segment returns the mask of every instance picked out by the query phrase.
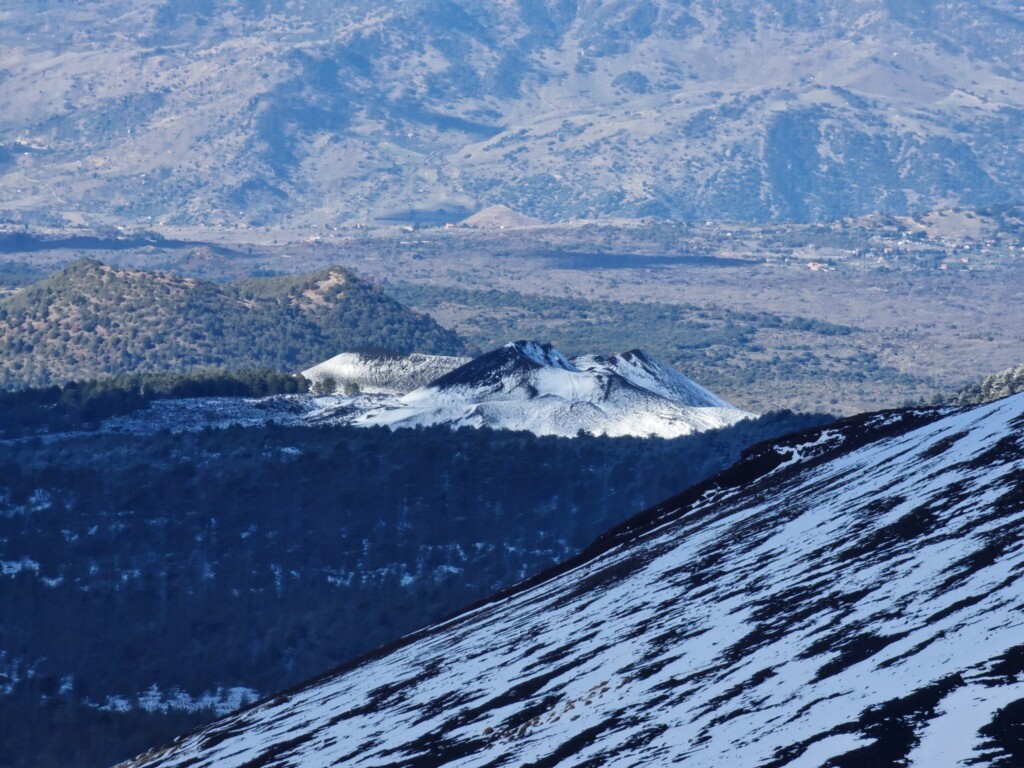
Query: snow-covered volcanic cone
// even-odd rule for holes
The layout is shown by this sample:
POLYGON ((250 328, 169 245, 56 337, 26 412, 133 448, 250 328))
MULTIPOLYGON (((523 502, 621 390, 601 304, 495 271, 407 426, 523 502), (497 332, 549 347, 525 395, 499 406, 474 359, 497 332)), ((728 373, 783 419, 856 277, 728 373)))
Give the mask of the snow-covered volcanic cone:
POLYGON ((515 341, 488 352, 393 402, 358 416, 352 423, 363 425, 411 426, 443 424, 529 431, 539 435, 572 436, 581 431, 596 435, 673 437, 725 426, 752 415, 734 407, 665 365, 638 350, 607 358, 588 356, 571 361, 550 345, 527 341, 515 341))

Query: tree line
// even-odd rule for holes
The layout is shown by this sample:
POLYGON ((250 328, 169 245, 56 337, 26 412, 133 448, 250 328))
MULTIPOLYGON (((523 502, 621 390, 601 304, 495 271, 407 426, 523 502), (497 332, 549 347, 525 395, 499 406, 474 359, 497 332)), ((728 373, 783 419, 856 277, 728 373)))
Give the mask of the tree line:
POLYGON ((153 400, 207 397, 263 397, 272 395, 305 393, 309 391, 309 382, 300 375, 283 373, 267 369, 234 371, 210 370, 123 375, 16 391, 0 392, 0 436, 11 438, 34 434, 84 429, 97 426, 104 419, 146 409, 153 400))

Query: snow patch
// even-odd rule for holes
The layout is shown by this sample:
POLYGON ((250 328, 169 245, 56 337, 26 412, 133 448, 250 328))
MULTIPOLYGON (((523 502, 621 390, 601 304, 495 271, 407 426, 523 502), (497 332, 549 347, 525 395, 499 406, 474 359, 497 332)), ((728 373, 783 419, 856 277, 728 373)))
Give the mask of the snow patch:
POLYGON ((4 561, 0 560, 0 575, 7 576, 13 576, 24 571, 30 571, 38 576, 40 568, 39 563, 27 557, 24 557, 19 560, 13 561, 4 561))
POLYGON ((205 710, 212 710, 218 715, 226 715, 260 699, 260 695, 256 690, 245 687, 218 688, 195 697, 178 688, 162 691, 154 684, 149 688, 133 697, 118 695, 109 695, 101 705, 91 705, 100 710, 126 713, 139 710, 151 713, 159 712, 166 713, 171 711, 194 712, 205 710))
POLYGON ((345 352, 303 371, 302 375, 313 384, 315 390, 329 390, 333 392, 360 392, 374 394, 404 394, 427 384, 444 374, 468 362, 469 358, 420 354, 413 354, 405 356, 351 352, 345 352))

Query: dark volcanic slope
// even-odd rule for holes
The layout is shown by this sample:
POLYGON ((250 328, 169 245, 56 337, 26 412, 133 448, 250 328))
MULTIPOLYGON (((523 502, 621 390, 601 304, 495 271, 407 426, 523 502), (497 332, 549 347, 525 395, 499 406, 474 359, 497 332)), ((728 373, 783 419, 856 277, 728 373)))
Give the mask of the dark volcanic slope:
POLYGON ((724 475, 603 538, 588 554, 555 575, 486 603, 380 654, 233 716, 130 764, 134 766, 347 766, 524 765, 543 766, 664 765, 684 759, 688 766, 937 766, 972 760, 985 765, 1019 765, 1024 689, 1024 446, 1024 395, 965 411, 885 414, 851 420, 822 432, 764 448, 724 475))
POLYGON ((0 302, 0 387, 52 384, 113 374, 208 367, 298 369, 344 350, 373 346, 404 352, 458 353, 463 350, 463 341, 427 316, 416 314, 343 268, 332 268, 301 278, 258 280, 226 286, 164 273, 121 269, 86 259, 0 302))

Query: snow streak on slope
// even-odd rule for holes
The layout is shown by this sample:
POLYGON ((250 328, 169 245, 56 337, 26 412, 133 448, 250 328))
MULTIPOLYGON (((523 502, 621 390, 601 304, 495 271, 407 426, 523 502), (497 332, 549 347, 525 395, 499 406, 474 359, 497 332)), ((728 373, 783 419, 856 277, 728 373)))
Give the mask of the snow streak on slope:
POLYGON ((573 364, 586 371, 603 372, 618 374, 636 386, 645 389, 682 404, 697 407, 732 408, 734 407, 713 393, 697 384, 674 369, 653 358, 641 350, 635 349, 628 352, 610 357, 582 356, 573 359, 573 364))
POLYGON ((317 766, 664 765, 683 760, 689 766, 1020 765, 1024 683, 1024 395, 969 410, 894 413, 849 420, 822 432, 759 449, 731 470, 611 532, 580 557, 554 572, 311 683, 236 714, 129 764, 154 767, 317 766))
POLYGON ((404 394, 427 384, 441 376, 469 362, 470 358, 421 354, 397 355, 345 352, 302 372, 303 376, 315 384, 321 383, 328 379, 333 380, 335 389, 341 391, 351 388, 361 392, 376 394, 404 394))
POLYGON ((550 345, 518 340, 485 354, 391 404, 358 417, 354 423, 369 425, 406 426, 442 424, 524 430, 540 435, 574 436, 581 430, 593 434, 673 437, 728 425, 752 415, 730 405, 677 372, 637 350, 610 358, 586 357, 571 361, 550 345))

